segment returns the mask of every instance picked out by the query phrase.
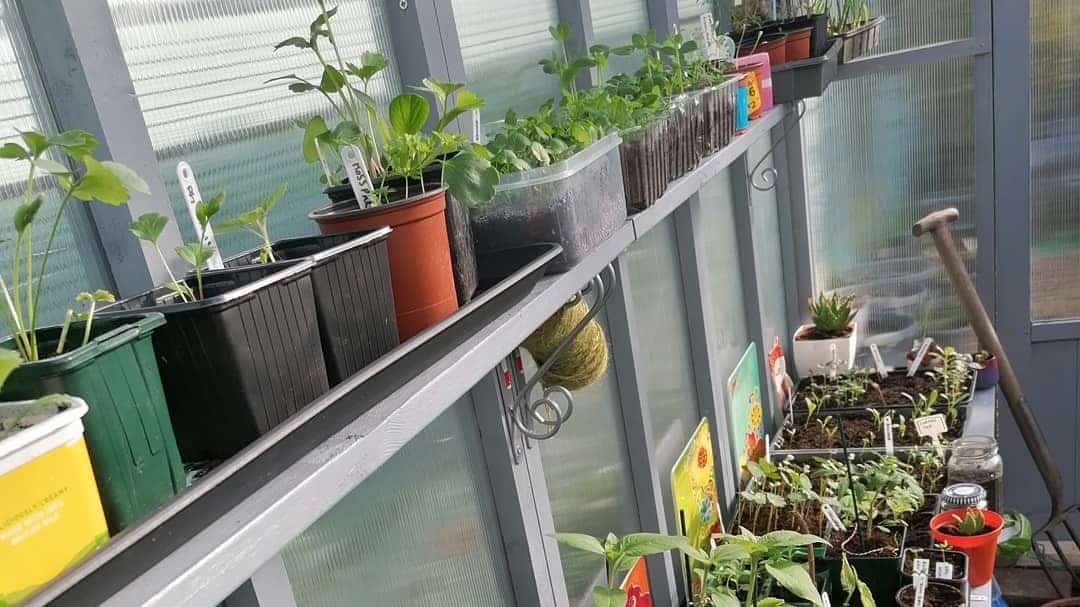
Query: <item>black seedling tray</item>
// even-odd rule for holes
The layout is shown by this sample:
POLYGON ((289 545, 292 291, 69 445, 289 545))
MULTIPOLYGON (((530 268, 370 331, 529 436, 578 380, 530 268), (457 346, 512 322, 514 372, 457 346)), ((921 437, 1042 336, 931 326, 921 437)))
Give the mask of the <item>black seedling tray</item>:
POLYGON ((259 265, 259 248, 248 251, 224 261, 227 268, 250 267, 269 274, 305 260, 312 261, 311 279, 318 322, 329 385, 334 386, 399 345, 387 250, 387 239, 391 229, 383 227, 351 233, 285 239, 271 243, 277 263, 259 265))
MULTIPOLYGON (((203 277, 205 299, 184 303, 165 286, 112 304, 99 313, 102 318, 140 319, 147 312, 162 312, 167 322, 153 334, 154 349, 181 456, 185 461, 216 460, 228 458, 329 390, 316 314, 312 281, 313 262, 308 259, 269 273, 262 267, 249 267, 208 272, 203 277)), ((188 282, 195 289, 195 279, 188 282)))
POLYGON ((833 41, 828 50, 824 55, 803 60, 789 62, 772 69, 773 99, 776 104, 791 102, 801 99, 821 96, 827 87, 836 77, 838 63, 837 59, 842 43, 839 39, 833 41))

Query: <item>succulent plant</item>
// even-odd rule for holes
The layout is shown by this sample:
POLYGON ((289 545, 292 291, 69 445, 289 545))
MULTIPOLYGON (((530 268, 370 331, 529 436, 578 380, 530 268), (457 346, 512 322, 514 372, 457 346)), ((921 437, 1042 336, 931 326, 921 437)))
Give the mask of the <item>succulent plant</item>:
POLYGON ((822 293, 815 299, 811 298, 809 302, 809 311, 815 328, 814 336, 820 339, 826 339, 846 336, 857 311, 854 295, 843 295, 835 293, 829 295, 822 293))

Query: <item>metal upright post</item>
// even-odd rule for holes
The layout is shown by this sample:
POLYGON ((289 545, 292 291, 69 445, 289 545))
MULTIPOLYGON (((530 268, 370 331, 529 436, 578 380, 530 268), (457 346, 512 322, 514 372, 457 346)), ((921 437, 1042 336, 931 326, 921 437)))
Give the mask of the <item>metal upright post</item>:
POLYGON ((659 39, 662 39, 668 35, 676 32, 679 21, 677 0, 646 0, 648 11, 651 29, 656 32, 659 39))
POLYGON ((283 559, 279 554, 263 565, 255 574, 223 602, 224 607, 297 607, 283 559))
MULTIPOLYGON (((590 0, 557 0, 559 18, 561 22, 567 24, 570 29, 570 37, 568 50, 572 56, 585 56, 595 40, 593 30, 590 0)), ((583 88, 591 87, 594 83, 593 70, 585 70, 578 76, 577 85, 583 88)))

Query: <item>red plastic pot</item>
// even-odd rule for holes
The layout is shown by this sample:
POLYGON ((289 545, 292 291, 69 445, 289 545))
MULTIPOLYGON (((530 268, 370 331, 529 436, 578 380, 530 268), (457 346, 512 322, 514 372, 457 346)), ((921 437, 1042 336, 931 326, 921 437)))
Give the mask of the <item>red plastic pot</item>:
POLYGON ((972 536, 952 535, 942 531, 943 527, 949 526, 955 523, 954 515, 961 517, 966 513, 966 509, 953 509, 935 515, 930 522, 931 533, 936 542, 947 543, 952 547, 968 555, 969 561, 969 583, 971 587, 980 586, 990 581, 993 576, 997 547, 997 540, 1004 524, 1003 517, 992 511, 982 509, 985 523, 992 531, 972 536))
POLYGON ((387 240, 390 270, 399 338, 404 341, 453 313, 458 309, 445 217, 445 187, 395 203, 360 209, 354 200, 338 203, 312 212, 309 217, 318 223, 320 232, 325 235, 345 233, 389 224, 392 230, 387 240))
POLYGON ((787 32, 786 47, 786 59, 788 62, 809 59, 811 51, 811 36, 813 29, 811 26, 806 28, 787 32))

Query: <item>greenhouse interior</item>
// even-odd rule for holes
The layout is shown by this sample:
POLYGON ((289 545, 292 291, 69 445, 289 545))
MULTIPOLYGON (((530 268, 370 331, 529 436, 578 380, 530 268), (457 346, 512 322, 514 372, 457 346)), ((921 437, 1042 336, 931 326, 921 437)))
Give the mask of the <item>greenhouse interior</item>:
POLYGON ((257 0, 0 0, 0 199, 0 606, 391 607, 976 607, 1080 605, 1080 2, 1070 0, 257 0))

